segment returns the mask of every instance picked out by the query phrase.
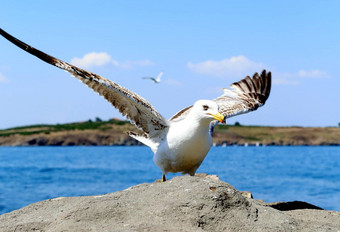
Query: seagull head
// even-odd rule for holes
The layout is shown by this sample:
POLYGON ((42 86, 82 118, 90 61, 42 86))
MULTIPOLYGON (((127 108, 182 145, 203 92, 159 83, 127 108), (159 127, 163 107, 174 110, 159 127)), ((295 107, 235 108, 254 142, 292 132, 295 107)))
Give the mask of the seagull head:
POLYGON ((219 108, 218 104, 213 101, 209 100, 200 100, 194 103, 192 110, 193 112, 194 113, 200 118, 204 120, 206 120, 210 122, 214 120, 217 120, 222 123, 224 118, 224 116, 219 112, 219 108))

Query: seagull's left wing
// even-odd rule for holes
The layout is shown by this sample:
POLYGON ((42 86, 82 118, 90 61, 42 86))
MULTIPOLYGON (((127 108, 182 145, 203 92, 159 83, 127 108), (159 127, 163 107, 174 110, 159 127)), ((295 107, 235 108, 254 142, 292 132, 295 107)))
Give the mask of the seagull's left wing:
MULTIPOLYGON (((264 69, 261 74, 255 73, 251 79, 249 76, 237 82, 236 82, 231 85, 231 89, 224 89, 224 94, 217 98, 213 100, 219 105, 219 110, 221 114, 225 117, 224 120, 231 117, 242 114, 252 111, 256 110, 260 106, 264 105, 269 96, 271 88, 271 72, 267 73, 264 69)), ((190 110, 192 106, 183 109, 174 115, 169 121, 175 121, 180 120, 186 117, 190 110)))
POLYGON ((257 110, 259 106, 260 107, 264 105, 269 96, 271 88, 271 72, 267 72, 264 69, 261 74, 255 73, 251 79, 249 76, 237 82, 236 82, 231 85, 231 89, 224 89, 224 94, 214 100, 219 106, 219 110, 222 115, 224 115, 225 119, 238 115, 246 113, 257 110))
POLYGON ((108 101, 125 116, 140 129, 151 138, 158 135, 164 128, 168 127, 168 121, 160 115, 149 102, 137 94, 109 80, 98 75, 79 68, 49 55, 28 45, 12 36, 0 28, 0 34, 17 46, 31 54, 48 63, 64 70, 68 72, 106 99, 108 101))
POLYGON ((161 71, 156 78, 156 79, 159 83, 161 80, 162 74, 163 76, 163 71, 161 71))

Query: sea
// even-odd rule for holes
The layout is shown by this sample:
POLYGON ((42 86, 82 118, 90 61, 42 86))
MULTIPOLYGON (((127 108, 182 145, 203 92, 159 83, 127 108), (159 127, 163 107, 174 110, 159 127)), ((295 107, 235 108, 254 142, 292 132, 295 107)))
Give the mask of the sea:
MULTIPOLYGON (((10 212, 36 202, 52 198, 104 194, 122 190, 141 183, 151 183, 161 178, 161 170, 152 162, 153 154, 149 148, 144 146, 73 146, 69 147, 0 147, 0 214, 10 212)), ((267 202, 290 201, 304 201, 328 210, 340 211, 340 146, 228 146, 226 147, 212 147, 206 158, 197 172, 218 175, 220 179, 230 184, 240 191, 250 191, 256 199, 261 199, 267 202)), ((168 179, 181 174, 168 174, 168 179)))

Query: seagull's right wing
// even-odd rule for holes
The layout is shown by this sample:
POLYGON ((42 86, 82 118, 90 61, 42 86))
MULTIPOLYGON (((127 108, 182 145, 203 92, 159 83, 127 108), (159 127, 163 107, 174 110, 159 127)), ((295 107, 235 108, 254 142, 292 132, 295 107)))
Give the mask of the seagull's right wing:
POLYGON ((168 123, 166 119, 159 114, 149 102, 137 94, 109 80, 98 75, 79 68, 49 55, 28 45, 12 36, 0 28, 0 34, 14 44, 27 52, 52 65, 65 70, 102 96, 114 106, 124 116, 131 120, 134 124, 151 138, 158 135, 164 128, 168 127, 168 123))
POLYGON ((149 79, 155 82, 156 82, 156 79, 153 77, 142 77, 142 79, 149 79))

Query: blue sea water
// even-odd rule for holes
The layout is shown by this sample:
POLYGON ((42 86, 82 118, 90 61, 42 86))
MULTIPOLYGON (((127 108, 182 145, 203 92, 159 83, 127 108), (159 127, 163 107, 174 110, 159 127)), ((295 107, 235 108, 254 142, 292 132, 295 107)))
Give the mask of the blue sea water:
MULTIPOLYGON (((12 211, 38 201, 63 196, 77 196, 103 194, 125 189, 136 184, 151 182, 161 177, 161 172, 152 160, 152 151, 147 147, 142 146, 130 147, 76 147, 0 147, 0 214, 12 211)), ((326 209, 340 211, 340 147, 330 147, 298 146, 286 147, 269 146, 265 147, 213 147, 197 172, 215 174, 241 191, 251 191, 255 199, 262 199, 268 202, 301 200, 326 209)), ((171 173, 168 178, 174 177, 171 173)))

